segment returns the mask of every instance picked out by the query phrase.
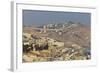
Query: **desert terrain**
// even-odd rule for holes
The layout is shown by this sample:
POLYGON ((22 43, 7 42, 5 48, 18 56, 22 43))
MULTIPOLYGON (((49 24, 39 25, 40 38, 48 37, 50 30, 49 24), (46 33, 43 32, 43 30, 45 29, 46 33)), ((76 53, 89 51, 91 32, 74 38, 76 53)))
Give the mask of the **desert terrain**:
POLYGON ((23 36, 22 34, 23 40, 22 38, 23 44, 22 43, 23 47, 23 55, 22 53, 23 60, 22 58, 23 63, 30 62, 39 62, 56 61, 61 61, 78 60, 87 60, 91 59, 91 30, 90 26, 83 25, 79 23, 74 23, 70 24, 66 23, 61 23, 57 24, 49 24, 41 26, 33 27, 35 26, 23 26, 23 36))

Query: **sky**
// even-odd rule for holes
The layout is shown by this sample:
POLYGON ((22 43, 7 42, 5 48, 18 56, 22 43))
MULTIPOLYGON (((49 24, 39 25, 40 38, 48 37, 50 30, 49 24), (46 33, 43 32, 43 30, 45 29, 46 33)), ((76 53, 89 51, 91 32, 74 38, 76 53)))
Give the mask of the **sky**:
POLYGON ((49 11, 44 11, 30 10, 23 10, 23 15, 22 13, 23 17, 22 15, 23 19, 23 25, 27 26, 31 26, 31 25, 35 26, 39 26, 48 24, 59 23, 64 23, 70 21, 75 22, 75 23, 79 22, 85 25, 90 25, 91 23, 91 13, 84 13, 80 12, 82 13, 76 12, 63 12, 49 11))

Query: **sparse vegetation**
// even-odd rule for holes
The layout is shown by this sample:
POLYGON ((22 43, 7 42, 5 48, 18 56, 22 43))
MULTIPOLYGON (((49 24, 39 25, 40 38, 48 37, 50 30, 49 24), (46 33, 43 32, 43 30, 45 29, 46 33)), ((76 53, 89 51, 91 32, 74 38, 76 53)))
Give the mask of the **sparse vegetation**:
POLYGON ((70 25, 65 23, 64 25, 62 24, 60 24, 56 25, 58 24, 53 25, 51 24, 46 26, 46 24, 44 29, 42 26, 37 28, 33 27, 28 27, 24 26, 23 29, 23 60, 24 64, 26 62, 36 62, 53 61, 60 61, 77 60, 86 60, 91 59, 91 55, 90 50, 91 50, 90 43, 91 42, 90 39, 90 28, 86 27, 83 27, 78 24, 77 26, 77 24, 73 24, 73 22, 69 22, 70 24, 70 25))

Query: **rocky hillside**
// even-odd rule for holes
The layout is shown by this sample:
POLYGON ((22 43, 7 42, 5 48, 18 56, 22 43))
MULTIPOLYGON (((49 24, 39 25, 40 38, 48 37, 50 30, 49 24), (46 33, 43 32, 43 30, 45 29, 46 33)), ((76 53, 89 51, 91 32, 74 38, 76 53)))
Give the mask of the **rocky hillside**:
POLYGON ((54 25, 50 24, 46 25, 36 28, 38 27, 24 27, 23 30, 23 62, 34 62, 51 61, 60 61, 77 60, 86 60, 91 59, 91 31, 90 26, 86 26, 81 24, 74 24, 70 23, 72 24, 52 24, 54 25), (46 30, 45 31, 45 32, 42 31, 46 30), (45 26, 45 30, 44 28, 45 26))
POLYGON ((91 48, 90 46, 91 42, 91 39, 90 41, 91 37, 90 38, 91 34, 91 29, 87 26, 85 26, 74 24, 72 25, 71 25, 67 27, 65 27, 62 31, 54 32, 48 32, 48 37, 55 39, 59 41, 62 41, 66 43, 65 47, 66 45, 66 47, 70 46, 74 43, 86 48, 91 48))

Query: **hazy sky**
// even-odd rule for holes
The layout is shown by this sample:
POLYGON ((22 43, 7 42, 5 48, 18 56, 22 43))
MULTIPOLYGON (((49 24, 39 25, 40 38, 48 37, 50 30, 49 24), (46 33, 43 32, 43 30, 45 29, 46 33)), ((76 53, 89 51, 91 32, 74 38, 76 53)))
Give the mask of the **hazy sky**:
POLYGON ((29 25, 27 26, 34 25, 36 26, 39 25, 37 26, 42 25, 53 23, 62 23, 70 21, 77 22, 75 23, 79 22, 83 24, 90 25, 91 23, 91 14, 90 13, 86 13, 72 12, 63 12, 49 11, 43 11, 29 10, 23 10, 23 25, 29 25))

